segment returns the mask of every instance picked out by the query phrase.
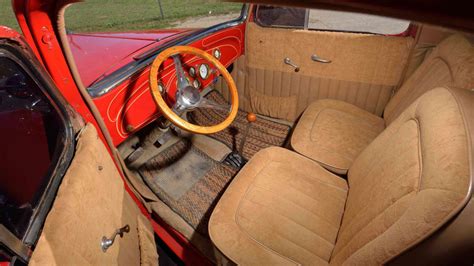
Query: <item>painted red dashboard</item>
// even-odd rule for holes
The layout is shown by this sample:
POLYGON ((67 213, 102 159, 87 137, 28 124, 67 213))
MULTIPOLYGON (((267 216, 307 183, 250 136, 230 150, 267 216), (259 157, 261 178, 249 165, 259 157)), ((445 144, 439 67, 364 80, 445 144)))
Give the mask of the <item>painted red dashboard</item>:
MULTIPOLYGON (((115 145, 119 144, 132 134, 156 119, 160 114, 152 96, 149 86, 149 67, 146 67, 132 76, 110 91, 106 94, 94 99, 95 104, 96 104, 113 139, 115 145)), ((215 33, 195 42, 189 45, 199 48, 211 54, 217 48, 221 53, 220 62, 227 67, 235 61, 244 51, 244 33, 245 27, 242 25, 231 27, 215 33)), ((176 77, 173 64, 171 59, 164 62, 159 74, 159 79, 164 86, 169 98, 173 98, 176 87, 176 77)), ((181 59, 186 72, 193 66, 197 71, 199 65, 205 61, 194 56, 185 55, 181 59)), ((200 88, 204 88, 212 82, 216 76, 216 72, 205 79, 197 78, 201 84, 200 88)), ((190 81, 193 82, 193 78, 189 77, 190 81)))

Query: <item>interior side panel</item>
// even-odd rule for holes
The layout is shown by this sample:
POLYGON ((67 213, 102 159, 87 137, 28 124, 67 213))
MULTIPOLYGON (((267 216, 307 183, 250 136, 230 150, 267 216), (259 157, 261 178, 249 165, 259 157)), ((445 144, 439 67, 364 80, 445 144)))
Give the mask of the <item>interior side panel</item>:
POLYGON ((241 109, 277 118, 294 121, 310 103, 318 99, 328 98, 341 100, 353 104, 377 115, 381 115, 393 89, 398 85, 414 41, 412 37, 397 37, 352 33, 312 31, 262 27, 254 23, 248 23, 246 31, 246 57, 241 59, 246 63, 244 68, 240 60, 235 64, 233 74, 237 81, 241 100, 241 109), (313 54, 333 61, 330 63, 320 63, 310 60, 313 54), (296 73, 293 68, 282 61, 287 57, 301 69, 296 73), (288 40, 299 40, 292 43, 288 40))
POLYGON ((65 265, 72 261, 82 265, 138 265, 142 261, 152 261, 156 263, 158 259, 155 246, 151 224, 144 218, 137 206, 125 190, 123 183, 117 170, 105 147, 99 138, 93 125, 89 124, 82 131, 79 137, 75 156, 62 182, 52 208, 47 218, 40 238, 30 261, 30 265, 65 265), (101 240, 104 235, 109 239, 116 230, 127 225, 130 227, 130 231, 121 237, 117 236, 113 245, 104 253, 101 249, 101 240))
MULTIPOLYGON (((232 70, 230 73, 236 85, 238 90, 239 102, 239 109, 249 112, 251 111, 249 100, 243 94, 244 89, 246 88, 247 76, 247 72, 245 62, 245 55, 243 55, 233 62, 232 70)), ((227 90, 227 85, 225 81, 222 77, 219 77, 218 82, 216 83, 214 88, 218 91, 228 100, 230 99, 230 93, 228 89, 227 90)))

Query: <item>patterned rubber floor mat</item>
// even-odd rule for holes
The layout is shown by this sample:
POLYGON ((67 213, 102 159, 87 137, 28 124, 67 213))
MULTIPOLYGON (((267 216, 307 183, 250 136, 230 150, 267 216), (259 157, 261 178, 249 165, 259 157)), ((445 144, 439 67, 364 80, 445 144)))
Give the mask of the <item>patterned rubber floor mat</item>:
MULTIPOLYGON (((238 150, 246 159, 250 159, 255 153, 264 148, 272 146, 283 146, 284 143, 291 129, 288 125, 282 124, 259 117, 251 126, 244 146, 242 151, 238 150)), ((246 119, 247 113, 243 111, 239 110, 236 118, 232 124, 226 129, 214 134, 208 135, 226 144, 229 148, 233 149, 235 147, 240 148, 240 142, 241 142, 248 123, 246 119)), ((201 125, 212 125, 222 121, 226 116, 225 112, 219 110, 209 109, 197 109, 188 114, 188 118, 195 123, 201 125)), ((227 102, 220 93, 216 91, 211 91, 206 97, 220 104, 224 104, 227 102)))
POLYGON ((206 236, 208 235, 208 223, 211 213, 225 189, 238 170, 213 160, 204 153, 190 144, 190 141, 185 140, 181 140, 150 160, 144 165, 139 170, 145 181, 158 197, 185 220, 197 231, 206 236))

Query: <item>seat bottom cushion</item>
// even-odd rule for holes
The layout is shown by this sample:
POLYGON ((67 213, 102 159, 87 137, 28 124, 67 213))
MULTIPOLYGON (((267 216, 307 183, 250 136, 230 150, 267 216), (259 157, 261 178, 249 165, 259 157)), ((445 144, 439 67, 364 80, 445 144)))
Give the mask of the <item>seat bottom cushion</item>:
POLYGON ((327 264, 333 250, 343 214, 348 188, 346 181, 324 169, 317 163, 296 153, 282 148, 272 147, 260 151, 253 157, 234 179, 218 203, 212 214, 209 224, 209 232, 212 241, 221 252, 238 264, 316 264, 323 265, 327 264))
POLYGON ((384 119, 359 108, 353 105, 341 101, 325 99, 316 101, 309 106, 303 114, 298 123, 291 138, 291 146, 297 152, 311 159, 316 161, 329 170, 339 174, 345 174, 354 160, 366 146, 382 132, 385 127, 384 119))

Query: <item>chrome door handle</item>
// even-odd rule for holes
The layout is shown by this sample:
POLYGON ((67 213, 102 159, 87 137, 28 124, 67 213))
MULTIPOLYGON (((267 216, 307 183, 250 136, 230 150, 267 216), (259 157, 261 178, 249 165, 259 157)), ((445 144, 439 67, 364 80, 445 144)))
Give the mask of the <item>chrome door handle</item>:
POLYGON ((284 63, 293 67, 294 67, 294 71, 297 72, 299 72, 300 68, 300 67, 292 62, 290 58, 288 58, 288 57, 284 59, 284 63))
POLYGON ((116 230, 110 239, 109 239, 105 236, 102 237, 101 244, 101 248, 104 253, 105 253, 110 246, 112 246, 117 235, 120 235, 121 239, 123 237, 124 233, 126 233, 130 232, 130 228, 128 224, 123 227, 116 230))
POLYGON ((311 57, 312 60, 316 62, 325 63, 330 63, 333 61, 326 59, 324 59, 320 57, 315 54, 314 53, 311 57))

